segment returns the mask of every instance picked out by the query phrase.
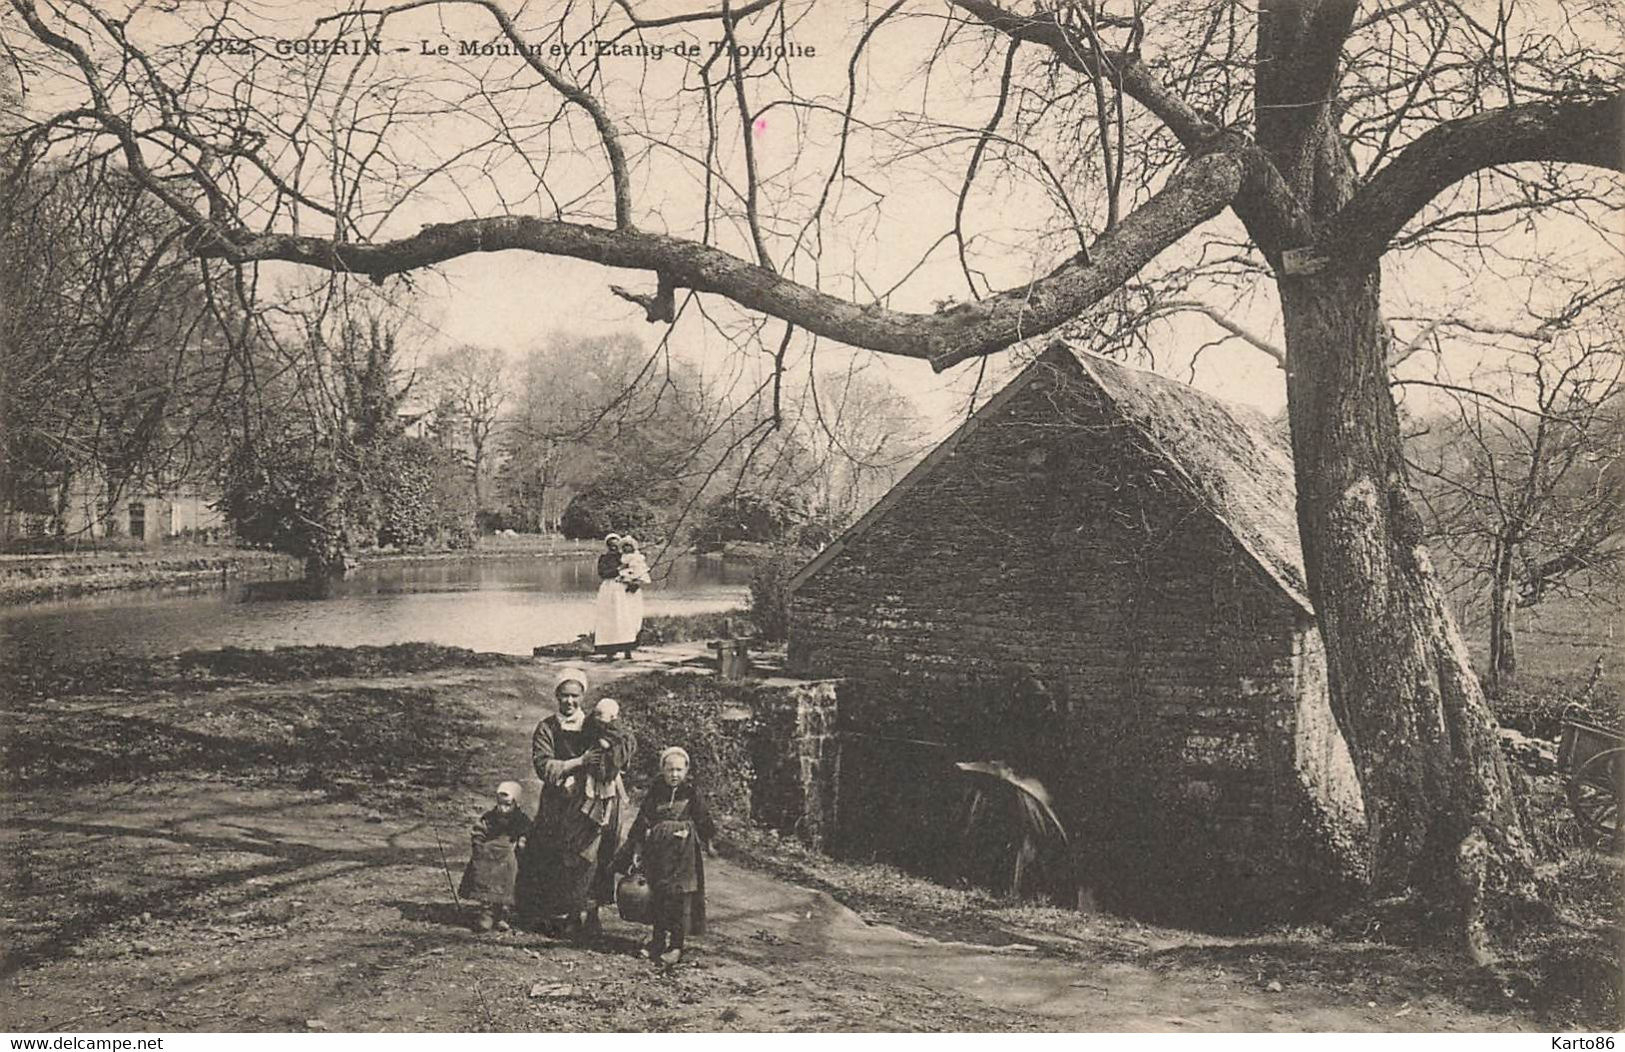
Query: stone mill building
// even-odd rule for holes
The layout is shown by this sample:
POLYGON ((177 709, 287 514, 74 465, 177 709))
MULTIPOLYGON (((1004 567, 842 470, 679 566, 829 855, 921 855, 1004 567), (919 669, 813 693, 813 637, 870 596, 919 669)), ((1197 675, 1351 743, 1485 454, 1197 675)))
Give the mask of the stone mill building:
POLYGON ((1359 866, 1364 824, 1355 772, 1329 707, 1324 658, 1304 580, 1290 456, 1266 419, 1178 383, 1056 342, 791 580, 789 666, 798 675, 839 679, 839 770, 831 847, 839 853, 888 858, 919 871, 950 876, 965 871, 953 815, 964 794, 956 762, 998 760, 1043 783, 1068 834, 1064 867, 1082 895, 1113 908, 1223 925, 1307 912, 1359 866))

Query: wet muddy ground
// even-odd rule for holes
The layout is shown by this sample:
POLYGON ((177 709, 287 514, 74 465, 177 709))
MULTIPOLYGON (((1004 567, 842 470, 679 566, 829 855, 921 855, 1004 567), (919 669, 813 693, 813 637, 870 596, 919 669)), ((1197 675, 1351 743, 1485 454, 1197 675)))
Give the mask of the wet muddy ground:
POLYGON ((388 655, 351 651, 216 655, 71 672, 57 668, 7 678, 3 707, 6 783, 0 833, 3 898, 0 1028, 16 1031, 281 1030, 1494 1030, 1550 1028, 1527 1004, 1468 995, 1449 965, 1393 947, 1301 939, 1225 940, 1100 918, 1077 918, 1063 931, 946 923, 910 906, 910 878, 895 877, 896 893, 832 897, 829 869, 798 868, 794 851, 767 858, 759 837, 737 836, 708 868, 712 930, 685 964, 666 972, 632 956, 645 930, 611 918, 601 938, 576 945, 529 933, 476 935, 449 888, 465 857, 467 823, 496 781, 525 771, 530 730, 545 711, 551 670, 534 662, 410 647, 388 655))

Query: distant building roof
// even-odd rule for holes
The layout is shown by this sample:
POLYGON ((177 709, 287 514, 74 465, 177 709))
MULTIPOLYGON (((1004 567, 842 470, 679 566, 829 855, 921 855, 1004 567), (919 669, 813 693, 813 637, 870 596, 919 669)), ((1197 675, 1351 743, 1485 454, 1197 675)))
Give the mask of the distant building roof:
POLYGON ((1295 482, 1290 454, 1267 420, 1256 411, 1219 400, 1183 383, 1095 355, 1058 340, 916 466, 851 527, 798 572, 790 583, 792 590, 818 572, 952 454, 955 448, 1041 373, 1058 365, 1071 365, 1101 393, 1120 418, 1143 434, 1163 459, 1178 470, 1191 491, 1289 597, 1307 613, 1314 614, 1309 600, 1297 525, 1295 482))

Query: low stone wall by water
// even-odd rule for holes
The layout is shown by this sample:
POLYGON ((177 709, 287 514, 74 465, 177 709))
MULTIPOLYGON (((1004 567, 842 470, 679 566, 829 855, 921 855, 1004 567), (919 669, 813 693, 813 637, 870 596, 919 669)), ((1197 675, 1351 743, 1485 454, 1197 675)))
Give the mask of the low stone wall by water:
POLYGON ((173 585, 205 585, 219 583, 228 578, 253 579, 298 576, 302 570, 297 560, 285 555, 264 551, 223 548, 191 547, 174 551, 95 552, 46 555, 0 556, 0 605, 11 605, 111 591, 173 585))

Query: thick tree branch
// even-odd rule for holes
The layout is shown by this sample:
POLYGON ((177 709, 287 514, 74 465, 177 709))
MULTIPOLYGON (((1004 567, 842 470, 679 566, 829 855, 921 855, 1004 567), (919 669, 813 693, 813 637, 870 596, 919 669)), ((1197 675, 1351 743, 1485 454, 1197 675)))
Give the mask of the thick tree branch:
POLYGON ((1232 152, 1203 155, 1172 177, 1164 188, 1089 248, 1041 278, 979 301, 928 314, 897 311, 876 305, 862 306, 800 284, 706 244, 650 232, 619 230, 527 217, 493 217, 427 226, 413 237, 373 244, 288 235, 205 234, 195 240, 197 254, 240 262, 278 260, 379 278, 440 263, 471 253, 519 250, 584 259, 608 266, 655 271, 677 286, 726 296, 746 308, 767 313, 827 338, 880 352, 926 359, 939 371, 971 357, 990 354, 1056 327, 1113 291, 1167 247, 1230 204, 1241 188, 1247 163, 1232 152))
POLYGON ((1581 102, 1542 102, 1515 106, 1443 123, 1422 134, 1355 194, 1317 239, 1318 253, 1347 266, 1367 265, 1381 256, 1395 235, 1441 191, 1471 173, 1493 166, 1526 161, 1571 162, 1625 171, 1625 93, 1581 102))
POLYGON ((1289 183, 1297 187, 1312 162, 1315 130, 1319 128, 1338 80, 1343 51, 1358 4, 1353 0, 1264 0, 1259 9, 1259 69, 1256 90, 1259 140, 1289 183))
POLYGON ((1358 0, 1321 0, 1310 16, 1297 63, 1300 82, 1311 100, 1328 98, 1337 87, 1345 47, 1359 6, 1358 0))

